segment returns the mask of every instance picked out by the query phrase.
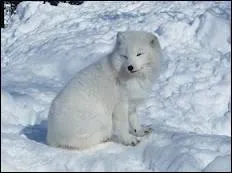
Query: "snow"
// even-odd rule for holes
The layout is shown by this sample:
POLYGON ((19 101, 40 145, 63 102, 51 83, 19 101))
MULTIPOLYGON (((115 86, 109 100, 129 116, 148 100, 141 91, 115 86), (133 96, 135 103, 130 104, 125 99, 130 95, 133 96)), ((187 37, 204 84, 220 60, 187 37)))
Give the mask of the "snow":
POLYGON ((231 2, 216 1, 172 2, 145 1, 141 2, 132 2, 102 1, 94 2, 88 1, 78 6, 61 3, 57 6, 52 6, 48 3, 27 1, 20 3, 15 14, 9 22, 7 28, 1 30, 1 69, 2 73, 1 104, 1 171, 149 171, 231 171, 231 84, 230 65, 231 61, 230 40, 230 18, 231 2), (114 45, 116 33, 125 30, 143 30, 152 32, 159 37, 163 52, 162 71, 158 80, 154 85, 151 95, 138 109, 139 117, 143 125, 149 125, 153 128, 153 132, 144 138, 141 143, 134 147, 126 146, 112 142, 104 143, 83 151, 54 148, 47 145, 45 141, 48 111, 52 100, 69 79, 78 71, 97 60, 102 56, 110 52, 114 45))
POLYGON ((231 170, 231 157, 228 155, 224 156, 217 156, 204 170, 204 172, 208 172, 212 171, 217 172, 215 171, 219 172, 217 171, 230 172, 231 170))

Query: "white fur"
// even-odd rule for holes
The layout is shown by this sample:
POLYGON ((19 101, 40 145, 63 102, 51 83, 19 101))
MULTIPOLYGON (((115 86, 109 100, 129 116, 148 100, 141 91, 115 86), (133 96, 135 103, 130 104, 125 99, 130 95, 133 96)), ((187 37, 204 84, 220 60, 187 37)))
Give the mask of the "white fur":
POLYGON ((141 128, 136 115, 136 108, 137 104, 148 96, 155 78, 157 77, 159 72, 161 51, 158 39, 152 34, 147 32, 131 31, 117 33, 117 41, 114 49, 111 54, 95 63, 82 70, 73 77, 64 88, 56 97, 52 103, 48 118, 48 126, 47 141, 49 145, 60 147, 80 148, 79 149, 87 148, 110 139, 114 133, 116 140, 126 145, 136 145, 139 141, 135 136, 144 136, 146 129, 141 128), (131 73, 128 69, 129 64, 133 66, 135 72, 131 73), (138 52, 142 54, 137 56, 138 52))

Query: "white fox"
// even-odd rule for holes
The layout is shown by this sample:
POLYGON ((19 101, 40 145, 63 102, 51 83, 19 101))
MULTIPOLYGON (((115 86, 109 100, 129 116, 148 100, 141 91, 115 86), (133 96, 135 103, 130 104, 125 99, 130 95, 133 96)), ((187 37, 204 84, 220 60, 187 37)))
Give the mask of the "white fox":
POLYGON ((158 76, 160 69, 161 48, 157 37, 151 33, 140 31, 126 31, 117 33, 117 38, 114 50, 108 56, 101 59, 97 62, 78 72, 67 84, 64 88, 55 98, 52 103, 48 117, 48 126, 47 141, 49 145, 60 147, 66 147, 82 149, 90 147, 105 141, 111 139, 112 135, 116 136, 118 141, 126 145, 136 145, 139 141, 137 137, 145 135, 149 128, 142 128, 136 115, 136 107, 139 102, 147 98, 151 90, 153 82, 158 76))

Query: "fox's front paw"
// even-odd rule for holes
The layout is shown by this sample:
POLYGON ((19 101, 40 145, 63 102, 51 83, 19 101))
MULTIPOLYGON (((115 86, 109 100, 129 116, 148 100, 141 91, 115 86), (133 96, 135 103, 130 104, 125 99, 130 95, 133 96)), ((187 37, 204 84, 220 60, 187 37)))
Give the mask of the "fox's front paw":
POLYGON ((126 145, 130 145, 133 146, 137 145, 140 141, 137 137, 129 134, 127 135, 122 138, 121 137, 121 142, 126 145))
POLYGON ((152 132, 152 128, 150 127, 141 127, 138 129, 132 129, 131 128, 130 133, 136 136, 141 137, 146 135, 152 132))

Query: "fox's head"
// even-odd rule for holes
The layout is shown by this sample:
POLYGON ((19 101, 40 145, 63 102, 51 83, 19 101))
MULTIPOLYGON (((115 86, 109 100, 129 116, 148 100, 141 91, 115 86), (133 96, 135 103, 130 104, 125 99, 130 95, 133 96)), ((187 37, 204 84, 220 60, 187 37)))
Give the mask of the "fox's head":
POLYGON ((157 64, 159 67, 160 59, 160 45, 158 40, 156 36, 151 33, 142 31, 126 31, 124 32, 118 32, 117 37, 114 53, 116 53, 119 58, 120 56, 120 63, 121 61, 120 67, 121 65, 120 70, 126 71, 127 73, 132 75, 143 71, 144 69, 155 66, 157 64))

